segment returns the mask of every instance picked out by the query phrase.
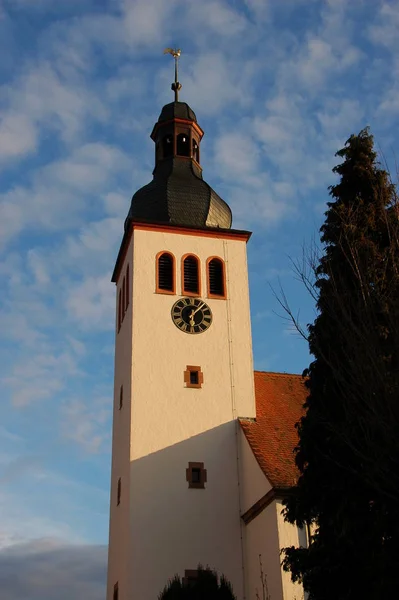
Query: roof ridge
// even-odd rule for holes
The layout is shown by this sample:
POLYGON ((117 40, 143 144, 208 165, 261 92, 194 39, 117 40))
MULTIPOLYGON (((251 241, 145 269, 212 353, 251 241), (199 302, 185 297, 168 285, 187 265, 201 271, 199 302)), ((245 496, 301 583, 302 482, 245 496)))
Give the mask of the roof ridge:
POLYGON ((302 374, 296 373, 290 373, 282 372, 284 373, 278 372, 268 371, 254 370, 254 373, 261 373, 271 375, 285 376, 296 377, 301 377, 302 379, 302 374))

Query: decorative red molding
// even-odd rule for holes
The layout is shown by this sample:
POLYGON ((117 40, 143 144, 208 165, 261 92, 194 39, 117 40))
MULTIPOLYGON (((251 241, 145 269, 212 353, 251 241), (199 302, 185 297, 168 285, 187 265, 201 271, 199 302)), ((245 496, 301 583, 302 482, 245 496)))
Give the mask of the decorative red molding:
POLYGON ((200 366, 197 366, 187 365, 185 370, 184 373, 184 382, 186 383, 186 387, 189 388, 201 388, 204 380, 203 373, 200 366), (198 378, 197 376, 198 382, 196 383, 192 383, 191 380, 191 375, 189 375, 193 372, 196 372, 198 376, 198 378))
POLYGON ((195 297, 201 296, 201 262, 198 256, 192 253, 187 253, 182 256, 181 263, 181 291, 182 295, 188 296, 195 297), (197 263, 198 273, 198 292, 193 292, 185 290, 184 283, 184 262, 187 257, 192 257, 196 259, 197 263))
POLYGON ((167 250, 164 250, 157 253, 156 258, 156 270, 155 268, 156 273, 155 292, 158 294, 176 295, 176 260, 174 254, 167 250), (163 254, 167 254, 171 256, 173 265, 172 268, 172 287, 173 285, 172 291, 159 288, 158 284, 159 282, 159 259, 163 254))
POLYGON ((206 264, 207 289, 207 297, 214 299, 226 299, 227 297, 226 280, 225 261, 217 256, 212 256, 207 259, 206 264), (222 270, 223 286, 224 294, 222 295, 215 294, 211 294, 210 289, 210 284, 209 265, 210 261, 214 259, 220 261, 222 265, 222 270))

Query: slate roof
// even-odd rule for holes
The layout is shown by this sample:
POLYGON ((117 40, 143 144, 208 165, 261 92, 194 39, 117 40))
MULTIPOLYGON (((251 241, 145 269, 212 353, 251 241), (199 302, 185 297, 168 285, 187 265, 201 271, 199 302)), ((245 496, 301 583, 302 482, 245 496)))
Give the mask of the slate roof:
POLYGON ((295 464, 294 449, 297 444, 298 436, 295 425, 304 413, 303 405, 306 399, 308 392, 301 375, 274 373, 255 371, 256 420, 239 419, 240 424, 260 467, 274 488, 288 488, 295 484, 299 474, 295 464))
MULTIPOLYGON (((135 220, 140 220, 151 223, 161 223, 199 228, 208 227, 231 229, 232 215, 230 207, 203 179, 201 167, 192 158, 175 155, 157 161, 153 173, 153 180, 136 192, 133 196, 129 212, 125 222, 125 232, 129 227, 130 223, 135 220)), ((176 119, 183 119, 197 124, 196 114, 186 102, 172 102, 163 107, 158 120, 151 135, 152 139, 156 142, 155 132, 165 127, 168 134, 172 131, 168 129, 176 119)))
POLYGON ((196 116, 194 112, 188 104, 183 102, 173 102, 168 104, 163 107, 158 120, 158 123, 168 121, 177 118, 194 121, 197 122, 196 116))
POLYGON ((230 208, 210 186, 203 180, 201 169, 191 160, 179 157, 175 157, 158 162, 154 171, 152 181, 137 191, 133 196, 130 209, 125 224, 125 230, 131 221, 137 219, 144 220, 148 222, 158 222, 195 227, 216 227, 230 229, 232 222, 232 214, 230 208))

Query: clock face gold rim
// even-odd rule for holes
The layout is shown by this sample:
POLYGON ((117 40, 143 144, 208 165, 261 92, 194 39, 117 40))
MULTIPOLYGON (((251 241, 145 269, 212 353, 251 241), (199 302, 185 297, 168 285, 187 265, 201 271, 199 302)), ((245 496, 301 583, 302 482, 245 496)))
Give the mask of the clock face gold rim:
POLYGON ((171 316, 173 322, 177 328, 186 333, 193 334, 197 334, 205 332, 208 329, 212 322, 212 313, 210 308, 204 301, 199 298, 187 297, 183 297, 174 303, 171 310, 171 316))

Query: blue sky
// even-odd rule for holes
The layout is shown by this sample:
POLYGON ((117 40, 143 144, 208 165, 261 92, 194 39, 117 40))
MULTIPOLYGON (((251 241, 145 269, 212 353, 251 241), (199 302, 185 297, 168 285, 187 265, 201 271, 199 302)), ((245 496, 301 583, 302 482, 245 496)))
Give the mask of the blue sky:
POLYGON ((84 591, 86 600, 98 600, 103 597, 108 518, 114 327, 114 289, 110 279, 132 193, 152 178, 153 144, 149 135, 163 105, 172 100, 173 59, 162 54, 165 46, 179 46, 183 51, 180 65, 181 99, 191 104, 205 133, 201 155, 205 178, 232 207, 235 227, 254 231, 248 247, 255 368, 264 370, 301 372, 309 362, 306 345, 275 312, 280 312, 270 289, 280 280, 292 305, 305 324, 314 318, 313 304, 293 276, 289 258, 299 259, 321 224, 336 161, 334 154, 351 134, 370 124, 378 148, 394 172, 399 112, 399 2, 376 0, 95 0, 0 0, 0 215, 1 353, 2 401, 0 405, 0 577, 4 575, 3 598, 25 599, 24 585, 32 599, 59 599, 76 597, 84 591), (45 573, 46 589, 31 573, 39 568, 45 573))

